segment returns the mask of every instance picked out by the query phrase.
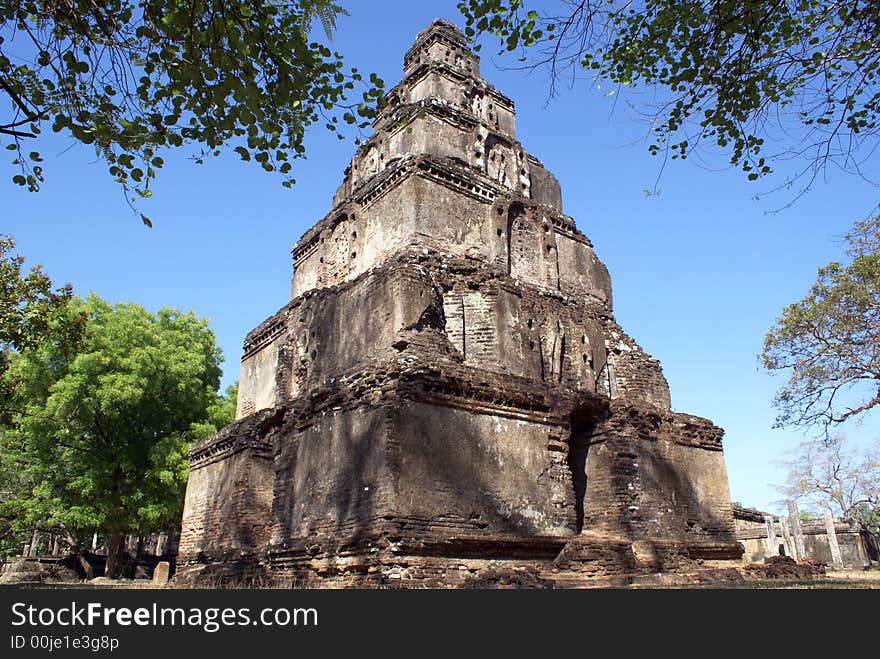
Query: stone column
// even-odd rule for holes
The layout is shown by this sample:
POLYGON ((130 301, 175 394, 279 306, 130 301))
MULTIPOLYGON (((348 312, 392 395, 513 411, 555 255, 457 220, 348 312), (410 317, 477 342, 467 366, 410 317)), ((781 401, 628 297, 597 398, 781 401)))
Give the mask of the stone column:
POLYGON ((764 517, 767 530, 767 543, 768 547, 767 556, 774 556, 778 555, 778 542, 774 527, 774 522, 773 517, 769 515, 765 515, 764 517))
POLYGON ((780 516, 780 522, 782 529, 785 547, 789 555, 796 560, 798 559, 797 550, 792 540, 789 528, 788 522, 784 516, 780 516))
POLYGON ((798 507, 795 500, 788 500, 787 503, 789 514, 789 519, 799 560, 806 557, 803 534, 800 520, 798 507))
POLYGON ((35 528, 32 533, 30 545, 28 551, 28 556, 33 557, 38 555, 38 549, 41 536, 40 532, 35 528))
POLYGON ((826 508, 824 512, 824 517, 826 526, 828 542, 831 552, 833 567, 838 570, 843 569, 843 562, 836 534, 832 512, 826 508))

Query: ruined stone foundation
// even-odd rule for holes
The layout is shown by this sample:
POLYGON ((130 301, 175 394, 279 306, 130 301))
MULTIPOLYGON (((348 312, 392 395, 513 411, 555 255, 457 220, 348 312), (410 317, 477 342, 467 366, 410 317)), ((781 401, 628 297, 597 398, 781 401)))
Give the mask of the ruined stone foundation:
POLYGON ((242 359, 237 421, 192 448, 178 564, 182 581, 254 578, 307 585, 382 586, 562 586, 663 571, 732 564, 744 551, 736 541, 719 428, 703 418, 671 412, 668 388, 660 367, 614 321, 609 275, 587 238, 563 212, 558 181, 516 140, 514 103, 479 77, 479 62, 452 23, 436 21, 419 35, 404 59, 404 79, 390 91, 371 138, 358 149, 333 200, 333 209, 295 244, 291 302, 247 335, 242 359))

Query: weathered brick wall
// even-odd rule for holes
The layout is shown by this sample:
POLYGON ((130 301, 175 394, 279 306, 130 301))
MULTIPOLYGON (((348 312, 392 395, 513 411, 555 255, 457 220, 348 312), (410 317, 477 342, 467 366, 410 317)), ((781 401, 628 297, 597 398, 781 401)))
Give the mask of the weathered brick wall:
POLYGON ((294 247, 294 271, 291 286, 291 300, 310 290, 334 286, 356 277, 372 267, 380 264, 399 248, 410 231, 403 221, 388 224, 388 217, 402 218, 413 203, 411 186, 393 184, 381 196, 369 200, 367 204, 351 203, 335 210, 305 234, 294 247))
POLYGON ((194 446, 191 452, 191 465, 182 520, 178 563, 194 562, 211 558, 221 560, 257 552, 265 548, 270 540, 273 474, 270 431, 274 412, 264 411, 237 422, 194 446))
POLYGON ((351 227, 352 223, 346 214, 342 214, 328 232, 323 252, 323 268, 321 268, 316 287, 327 287, 334 286, 348 280, 351 269, 352 256, 356 256, 356 252, 350 244, 352 233, 357 231, 351 227))
POLYGON ((418 123, 415 130, 412 126, 400 126, 390 129, 383 141, 383 147, 387 144, 387 155, 382 159, 391 161, 403 154, 421 153, 428 154, 441 158, 452 157, 460 158, 471 150, 473 139, 470 134, 459 130, 458 126, 444 120, 441 107, 436 107, 431 103, 426 103, 427 108, 433 110, 430 114, 426 109, 424 119, 415 119, 418 123))
POLYGON ((545 169, 542 163, 532 156, 529 156, 530 196, 537 204, 550 206, 555 210, 561 212, 563 208, 561 192, 561 188, 557 180, 554 175, 545 169))
POLYGON ((584 529, 602 529, 627 539, 660 538, 684 541, 735 541, 733 515, 721 445, 722 430, 706 420, 686 415, 665 413, 655 408, 636 408, 615 402, 610 418, 598 424, 591 434, 587 463, 587 489, 584 501, 585 514, 584 529))
POLYGON ((659 361, 646 354, 609 316, 605 318, 605 343, 607 350, 609 367, 604 374, 608 393, 612 398, 636 402, 643 401, 664 409, 671 409, 670 391, 659 361))
POLYGON ((442 533, 445 525, 452 534, 523 536, 567 536, 575 533, 574 495, 567 463, 567 447, 559 441, 558 429, 541 421, 540 415, 483 403, 480 412, 474 412, 466 399, 456 401, 458 408, 435 403, 411 402, 397 406, 391 412, 389 454, 395 468, 395 506, 397 515, 424 520, 436 527, 435 533, 442 533))
MULTIPOLYGON (((752 538, 745 539, 739 538, 738 541, 744 546, 743 562, 748 563, 762 563, 766 557, 780 555, 778 548, 773 548, 772 552, 768 551, 766 534, 764 537, 752 538)), ((778 544, 783 545, 781 535, 778 539, 778 544)))
POLYGON ((487 365, 499 363, 500 359, 496 329, 495 307, 497 292, 492 291, 482 292, 462 290, 443 295, 443 305, 446 335, 451 343, 458 351, 466 362, 487 365))
POLYGON ((394 474, 388 469, 386 417, 382 408, 364 406, 351 409, 330 410, 303 428, 291 427, 276 445, 272 545, 284 547, 305 541, 334 546, 367 534, 377 519, 392 512, 389 502, 393 496, 394 474))
POLYGON ((272 404, 271 392, 285 392, 292 397, 326 381, 393 346, 405 328, 415 326, 426 313, 435 327, 444 330, 450 346, 469 364, 607 395, 635 402, 641 401, 668 408, 670 395, 658 361, 649 357, 617 326, 595 299, 590 307, 582 300, 542 293, 540 289, 507 280, 504 271, 466 260, 422 250, 402 255, 359 280, 334 289, 315 292, 294 301, 251 335, 273 336, 282 321, 287 329, 284 339, 275 338, 258 352, 259 341, 250 337, 242 370, 241 401, 250 401, 256 397, 251 391, 263 392, 260 407, 272 404), (282 374, 278 353, 281 345, 290 371, 285 386, 276 381, 282 374), (611 369, 607 368, 606 346, 613 346, 611 369))
POLYGON ((511 276, 529 282, 536 282, 546 283, 542 275, 544 256, 542 248, 541 234, 533 221, 528 220, 523 209, 519 206, 519 210, 511 209, 508 225, 509 262, 510 266, 509 272, 511 276))
POLYGON ((338 376, 383 354, 396 354, 393 345, 401 331, 418 323, 427 308, 437 304, 437 292, 424 272, 416 268, 399 268, 387 267, 342 288, 307 297, 291 317, 289 341, 292 350, 291 361, 298 373, 301 390, 306 391, 325 386, 338 376))
MULTIPOLYGON (((862 568, 868 555, 864 539, 857 529, 848 528, 842 523, 836 530, 837 540, 844 566, 850 568, 862 568)), ((813 559, 831 566, 833 562, 827 531, 822 524, 814 524, 804 529, 804 544, 807 555, 813 559)))
MULTIPOLYGON (((490 207, 490 199, 483 197, 478 191, 471 194, 459 194, 456 188, 469 182, 461 173, 474 176, 455 163, 441 163, 430 160, 422 160, 416 175, 403 185, 412 185, 416 204, 410 211, 412 226, 411 243, 429 246, 443 246, 443 251, 453 255, 478 254, 484 258, 488 257, 489 230, 486 222, 490 207)), ((488 182, 483 181, 483 191, 489 192, 488 182)))
POLYGON ((238 418, 268 407, 281 406, 315 388, 324 386, 335 378, 383 353, 396 354, 393 345, 403 330, 418 324, 425 311, 433 306, 438 309, 436 323, 442 327, 439 291, 424 270, 412 265, 401 267, 389 264, 368 275, 336 287, 315 290, 295 299, 249 334, 246 339, 239 386, 238 418))
POLYGON ((443 301, 446 334, 451 344, 468 363, 545 382, 564 385, 586 391, 607 393, 607 386, 602 379, 606 360, 605 340, 601 330, 605 310, 599 306, 588 307, 579 301, 543 294, 530 287, 510 285, 501 272, 483 268, 477 276, 464 264, 446 260, 437 276, 444 288, 443 301))
POLYGON ((575 532, 574 497, 565 446, 548 424, 491 413, 488 407, 480 414, 468 410, 466 398, 455 407, 413 401, 345 409, 328 414, 302 430, 289 432, 276 449, 273 547, 286 548, 307 542, 326 550, 357 543, 366 538, 391 535, 391 542, 402 542, 411 548, 458 538, 491 542, 492 537, 572 536, 575 532))
POLYGON ((244 354, 241 363, 236 414, 236 419, 242 418, 260 410, 274 406, 278 392, 276 384, 277 378, 279 351, 286 334, 283 324, 279 323, 282 327, 281 332, 270 335, 253 345, 252 352, 244 354))
POLYGON ((403 245, 421 245, 459 256, 468 256, 503 265, 510 275, 526 284, 579 297, 592 296, 610 307, 611 289, 607 270, 597 258, 588 240, 575 229, 573 221, 545 206, 530 205, 527 199, 506 204, 495 182, 457 163, 425 156, 395 165, 364 188, 361 201, 336 210, 303 236, 294 249, 295 268, 291 291, 292 298, 312 289, 336 285, 380 264, 403 245))

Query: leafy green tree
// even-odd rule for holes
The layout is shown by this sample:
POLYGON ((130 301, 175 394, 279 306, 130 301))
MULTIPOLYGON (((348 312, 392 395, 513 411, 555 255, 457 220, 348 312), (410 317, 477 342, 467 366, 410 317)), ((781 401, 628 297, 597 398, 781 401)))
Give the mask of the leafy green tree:
POLYGON ((193 441, 212 432, 230 419, 228 398, 218 396, 221 354, 206 320, 166 307, 154 314, 135 304, 110 304, 91 294, 87 300, 73 299, 69 313, 85 313, 88 319, 81 345, 72 355, 59 350, 52 342, 12 355, 7 375, 16 383, 15 395, 19 412, 14 415, 12 426, 0 434, 0 482, 8 491, 0 505, 0 519, 13 519, 19 528, 62 528, 75 535, 99 529, 110 534, 107 574, 113 575, 124 534, 147 533, 174 527, 179 521, 188 469, 188 451, 193 441))
MULTIPOLYGON (((75 347, 80 339, 85 319, 83 315, 69 313, 68 305, 72 295, 70 285, 56 288, 38 264, 25 273, 23 269, 25 258, 14 253, 15 243, 10 236, 0 236, 0 436, 4 436, 0 444, 5 445, 8 438, 8 425, 16 409, 12 394, 14 384, 7 375, 7 366, 12 353, 33 349, 46 342, 54 343, 57 351, 69 354, 75 347)), ((23 537, 8 510, 0 514, 0 555, 19 551, 23 537)), ((0 471, 0 501, 9 501, 14 489, 26 481, 26 465, 17 465, 0 471)))
POLYGON ((43 271, 40 265, 33 266, 26 274, 21 271, 25 261, 24 256, 12 254, 16 244, 12 237, 0 235, 0 351, 20 350, 37 346, 50 334, 53 322, 66 307, 73 293, 69 284, 55 289, 51 280, 43 271))
POLYGON ((223 394, 217 394, 207 408, 204 421, 193 425, 193 433, 200 438, 218 431, 234 421, 237 403, 238 383, 228 386, 223 394))
POLYGON ((818 279, 805 298, 787 307, 766 336, 761 357, 764 367, 771 372, 788 371, 788 381, 776 395, 774 402, 779 412, 776 425, 817 429, 827 436, 833 426, 862 415, 880 404, 880 216, 856 224, 846 237, 850 245, 848 253, 852 260, 849 264, 831 263, 818 270, 818 279))
POLYGON ((3 385, 3 376, 11 352, 34 348, 43 342, 51 340, 61 349, 69 350, 76 344, 81 334, 84 318, 65 313, 72 294, 70 285, 56 288, 38 264, 25 273, 21 270, 25 261, 23 256, 14 254, 15 243, 11 237, 0 235, 0 423, 10 412, 9 392, 3 385))
POLYGON ((823 509, 830 508, 835 515, 864 524, 876 532, 880 521, 880 452, 875 448, 868 450, 858 450, 847 446, 844 437, 836 436, 827 441, 821 440, 806 441, 799 445, 790 459, 783 464, 788 468, 787 483, 780 489, 786 497, 798 499, 812 509, 814 518, 821 518, 823 509))
POLYGON ((109 173, 128 193, 151 197, 150 184, 163 164, 161 154, 164 148, 191 145, 198 149, 196 160, 219 153, 224 145, 268 171, 279 171, 286 186, 293 184, 291 161, 303 156, 306 127, 322 120, 334 132, 341 121, 365 127, 374 113, 373 106, 381 95, 382 81, 372 74, 367 82, 355 68, 345 69, 341 56, 311 36, 313 22, 320 20, 328 41, 343 9, 331 0, 252 1, 242 0, 22 0, 0 5, 0 95, 9 101, 6 118, 0 117, 0 130, 19 170, 12 181, 35 192, 43 180, 43 159, 33 144, 46 125, 94 148, 109 166, 109 173))
POLYGON ((548 67, 553 93, 559 80, 574 80, 586 71, 593 79, 624 87, 649 86, 659 100, 644 112, 650 120, 652 136, 649 151, 667 158, 686 158, 706 143, 721 150, 753 180, 771 172, 771 161, 799 158, 804 167, 792 177, 806 181, 802 191, 830 164, 860 174, 862 163, 876 148, 880 107, 880 4, 863 0, 742 2, 735 0, 644 0, 562 0, 539 12, 533 0, 462 0, 458 5, 467 22, 466 34, 473 39, 485 32, 500 39, 502 51, 521 51, 525 67, 548 67))

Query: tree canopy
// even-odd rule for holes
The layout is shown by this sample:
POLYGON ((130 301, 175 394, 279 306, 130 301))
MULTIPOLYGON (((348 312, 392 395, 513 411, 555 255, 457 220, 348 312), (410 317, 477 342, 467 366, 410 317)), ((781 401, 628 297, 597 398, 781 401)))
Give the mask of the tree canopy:
MULTIPOLYGON (((11 237, 0 235, 0 379, 4 373, 10 352, 31 349, 50 339, 62 346, 70 347, 75 344, 82 329, 83 318, 65 312, 72 295, 72 288, 68 285, 56 288, 38 264, 25 273, 21 270, 25 262, 25 257, 14 253, 15 243, 11 237)), ((0 388, 0 419, 3 418, 7 401, 2 388, 0 388)))
POLYGON ((365 127, 381 94, 382 80, 371 74, 366 80, 356 68, 346 68, 341 55, 311 36, 314 22, 320 21, 328 41, 343 9, 330 0, 261 1, 237 0, 109 0, 98 3, 88 0, 24 0, 0 5, 0 98, 6 98, 9 105, 0 108, 0 131, 18 169, 12 181, 36 192, 44 179, 43 158, 39 151, 39 134, 48 126, 96 149, 97 155, 108 163, 109 174, 130 194, 150 197, 150 184, 163 164, 163 149, 192 145, 197 162, 228 147, 270 172, 280 172, 287 187, 294 183, 291 161, 305 156, 304 137, 307 126, 321 121, 334 132, 341 122, 365 127))
POLYGON ((614 0, 561 0, 538 12, 532 0, 463 0, 458 5, 467 22, 466 34, 473 39, 484 32, 500 39, 502 51, 521 51, 523 66, 548 68, 552 94, 561 80, 587 76, 622 87, 646 86, 656 94, 640 108, 650 122, 650 152, 674 159, 689 157, 705 145, 719 149, 753 181, 771 172, 772 163, 791 159, 799 162, 789 181, 801 179, 801 192, 830 165, 865 176, 862 165, 877 146, 880 93, 877 84, 880 73, 880 7, 876 2, 807 0, 759 2, 738 2, 734 0, 692 0, 687 2, 614 0))
POLYGON ((788 380, 773 400, 779 411, 778 425, 817 429, 828 438, 831 427, 862 415, 880 404, 880 216, 856 224, 846 237, 850 246, 848 253, 852 260, 848 265, 833 262, 818 270, 818 279, 805 298, 786 307, 766 336, 761 357, 764 367, 771 372, 788 372, 788 380))
POLYGON ((86 300, 73 298, 69 313, 84 313, 87 319, 83 339, 73 354, 62 351, 51 341, 13 355, 6 375, 12 382, 17 411, 9 425, 0 432, 0 477, 5 491, 0 504, 0 519, 20 529, 51 528, 59 525, 74 532, 98 530, 111 533, 111 557, 125 532, 149 533, 178 526, 188 469, 188 453, 191 442, 232 421, 235 395, 218 396, 221 354, 206 320, 166 307, 154 314, 135 304, 110 304, 91 294, 86 300))

